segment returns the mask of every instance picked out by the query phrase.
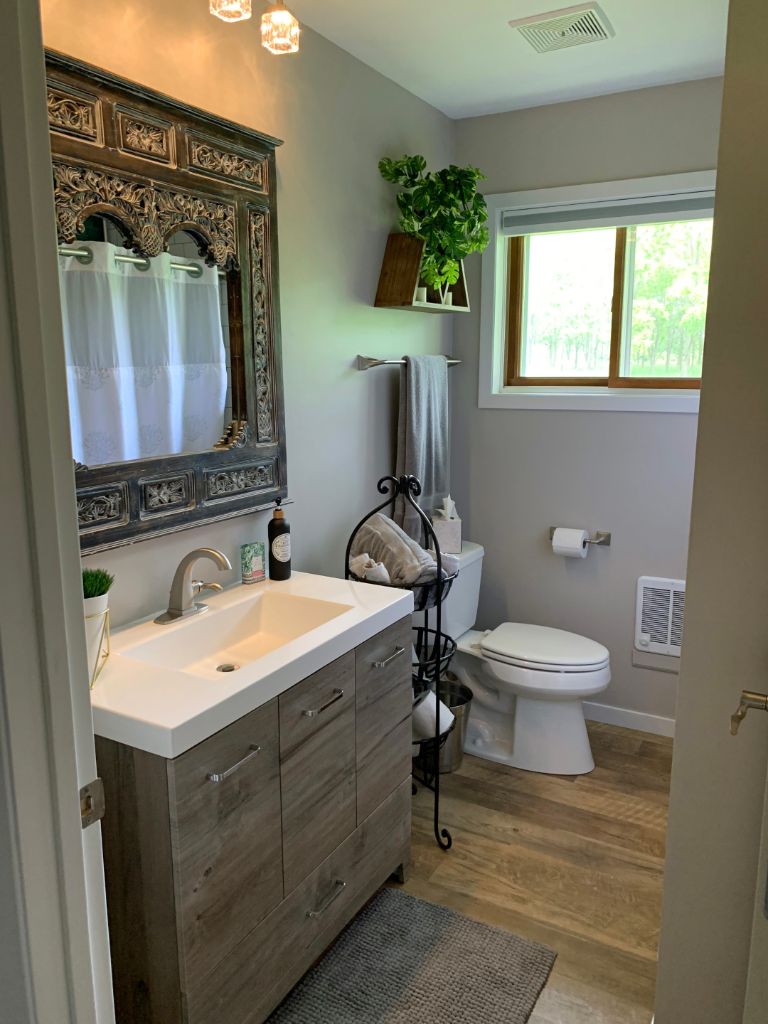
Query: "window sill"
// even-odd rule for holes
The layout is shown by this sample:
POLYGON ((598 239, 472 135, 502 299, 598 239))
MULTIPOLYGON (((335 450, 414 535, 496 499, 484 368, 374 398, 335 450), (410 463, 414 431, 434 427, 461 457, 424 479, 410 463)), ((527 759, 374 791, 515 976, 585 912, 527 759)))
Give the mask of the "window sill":
POLYGON ((596 386, 580 387, 523 386, 519 387, 505 387, 498 391, 480 396, 479 407, 491 409, 522 409, 575 411, 697 414, 699 409, 699 391, 688 389, 637 389, 600 387, 596 386))

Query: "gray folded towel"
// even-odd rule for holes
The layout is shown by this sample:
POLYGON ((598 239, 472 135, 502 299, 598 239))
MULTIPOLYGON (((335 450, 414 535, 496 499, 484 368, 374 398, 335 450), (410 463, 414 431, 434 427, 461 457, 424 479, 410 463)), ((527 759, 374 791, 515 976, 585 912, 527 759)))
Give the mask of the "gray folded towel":
POLYGON ((436 565, 432 556, 410 537, 391 519, 381 513, 377 513, 364 523, 356 535, 351 552, 351 556, 368 553, 373 560, 384 564, 394 585, 408 587, 415 583, 421 576, 431 571, 433 580, 436 575, 436 565))

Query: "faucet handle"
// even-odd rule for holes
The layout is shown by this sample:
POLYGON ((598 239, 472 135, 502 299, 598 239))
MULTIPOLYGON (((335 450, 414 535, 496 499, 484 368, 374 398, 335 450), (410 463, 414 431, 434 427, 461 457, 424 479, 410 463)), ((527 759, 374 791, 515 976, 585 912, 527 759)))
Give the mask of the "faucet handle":
POLYGON ((202 580, 192 580, 191 585, 193 595, 197 596, 204 591, 208 590, 209 591, 221 592, 223 588, 221 584, 213 582, 206 582, 202 580))

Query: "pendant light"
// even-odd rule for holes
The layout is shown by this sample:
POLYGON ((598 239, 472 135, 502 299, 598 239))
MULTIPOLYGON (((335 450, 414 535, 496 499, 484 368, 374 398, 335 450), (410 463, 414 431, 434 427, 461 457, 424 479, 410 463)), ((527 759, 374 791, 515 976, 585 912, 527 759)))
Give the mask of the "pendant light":
POLYGON ((209 7, 210 13, 215 16, 226 22, 235 22, 250 19, 252 15, 252 0, 210 0, 209 7))
POLYGON ((282 0, 278 0, 262 15, 261 26, 262 45, 270 52, 277 55, 297 52, 299 48, 299 42, 300 26, 298 21, 285 6, 282 0))

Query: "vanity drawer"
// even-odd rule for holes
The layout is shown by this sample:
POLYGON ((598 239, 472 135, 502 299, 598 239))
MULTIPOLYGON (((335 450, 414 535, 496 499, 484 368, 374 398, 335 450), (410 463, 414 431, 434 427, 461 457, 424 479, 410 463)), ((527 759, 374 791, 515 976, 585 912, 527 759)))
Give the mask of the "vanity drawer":
POLYGON ((357 821, 363 821, 411 771, 411 713, 412 709, 411 666, 411 650, 412 638, 410 617, 406 617, 363 644, 356 649, 357 821))
POLYGON ((282 895, 282 853, 277 700, 273 700, 168 763, 169 802, 182 983, 211 969, 280 902, 282 895))
POLYGON ((261 1024, 351 919, 401 862, 407 860, 410 838, 410 780, 406 781, 264 921, 206 977, 195 979, 186 992, 187 1024, 261 1024))
POLYGON ((289 893, 354 830, 356 823, 355 736, 355 654, 350 652, 279 696, 280 743, 283 841, 283 863, 285 892, 289 893))

